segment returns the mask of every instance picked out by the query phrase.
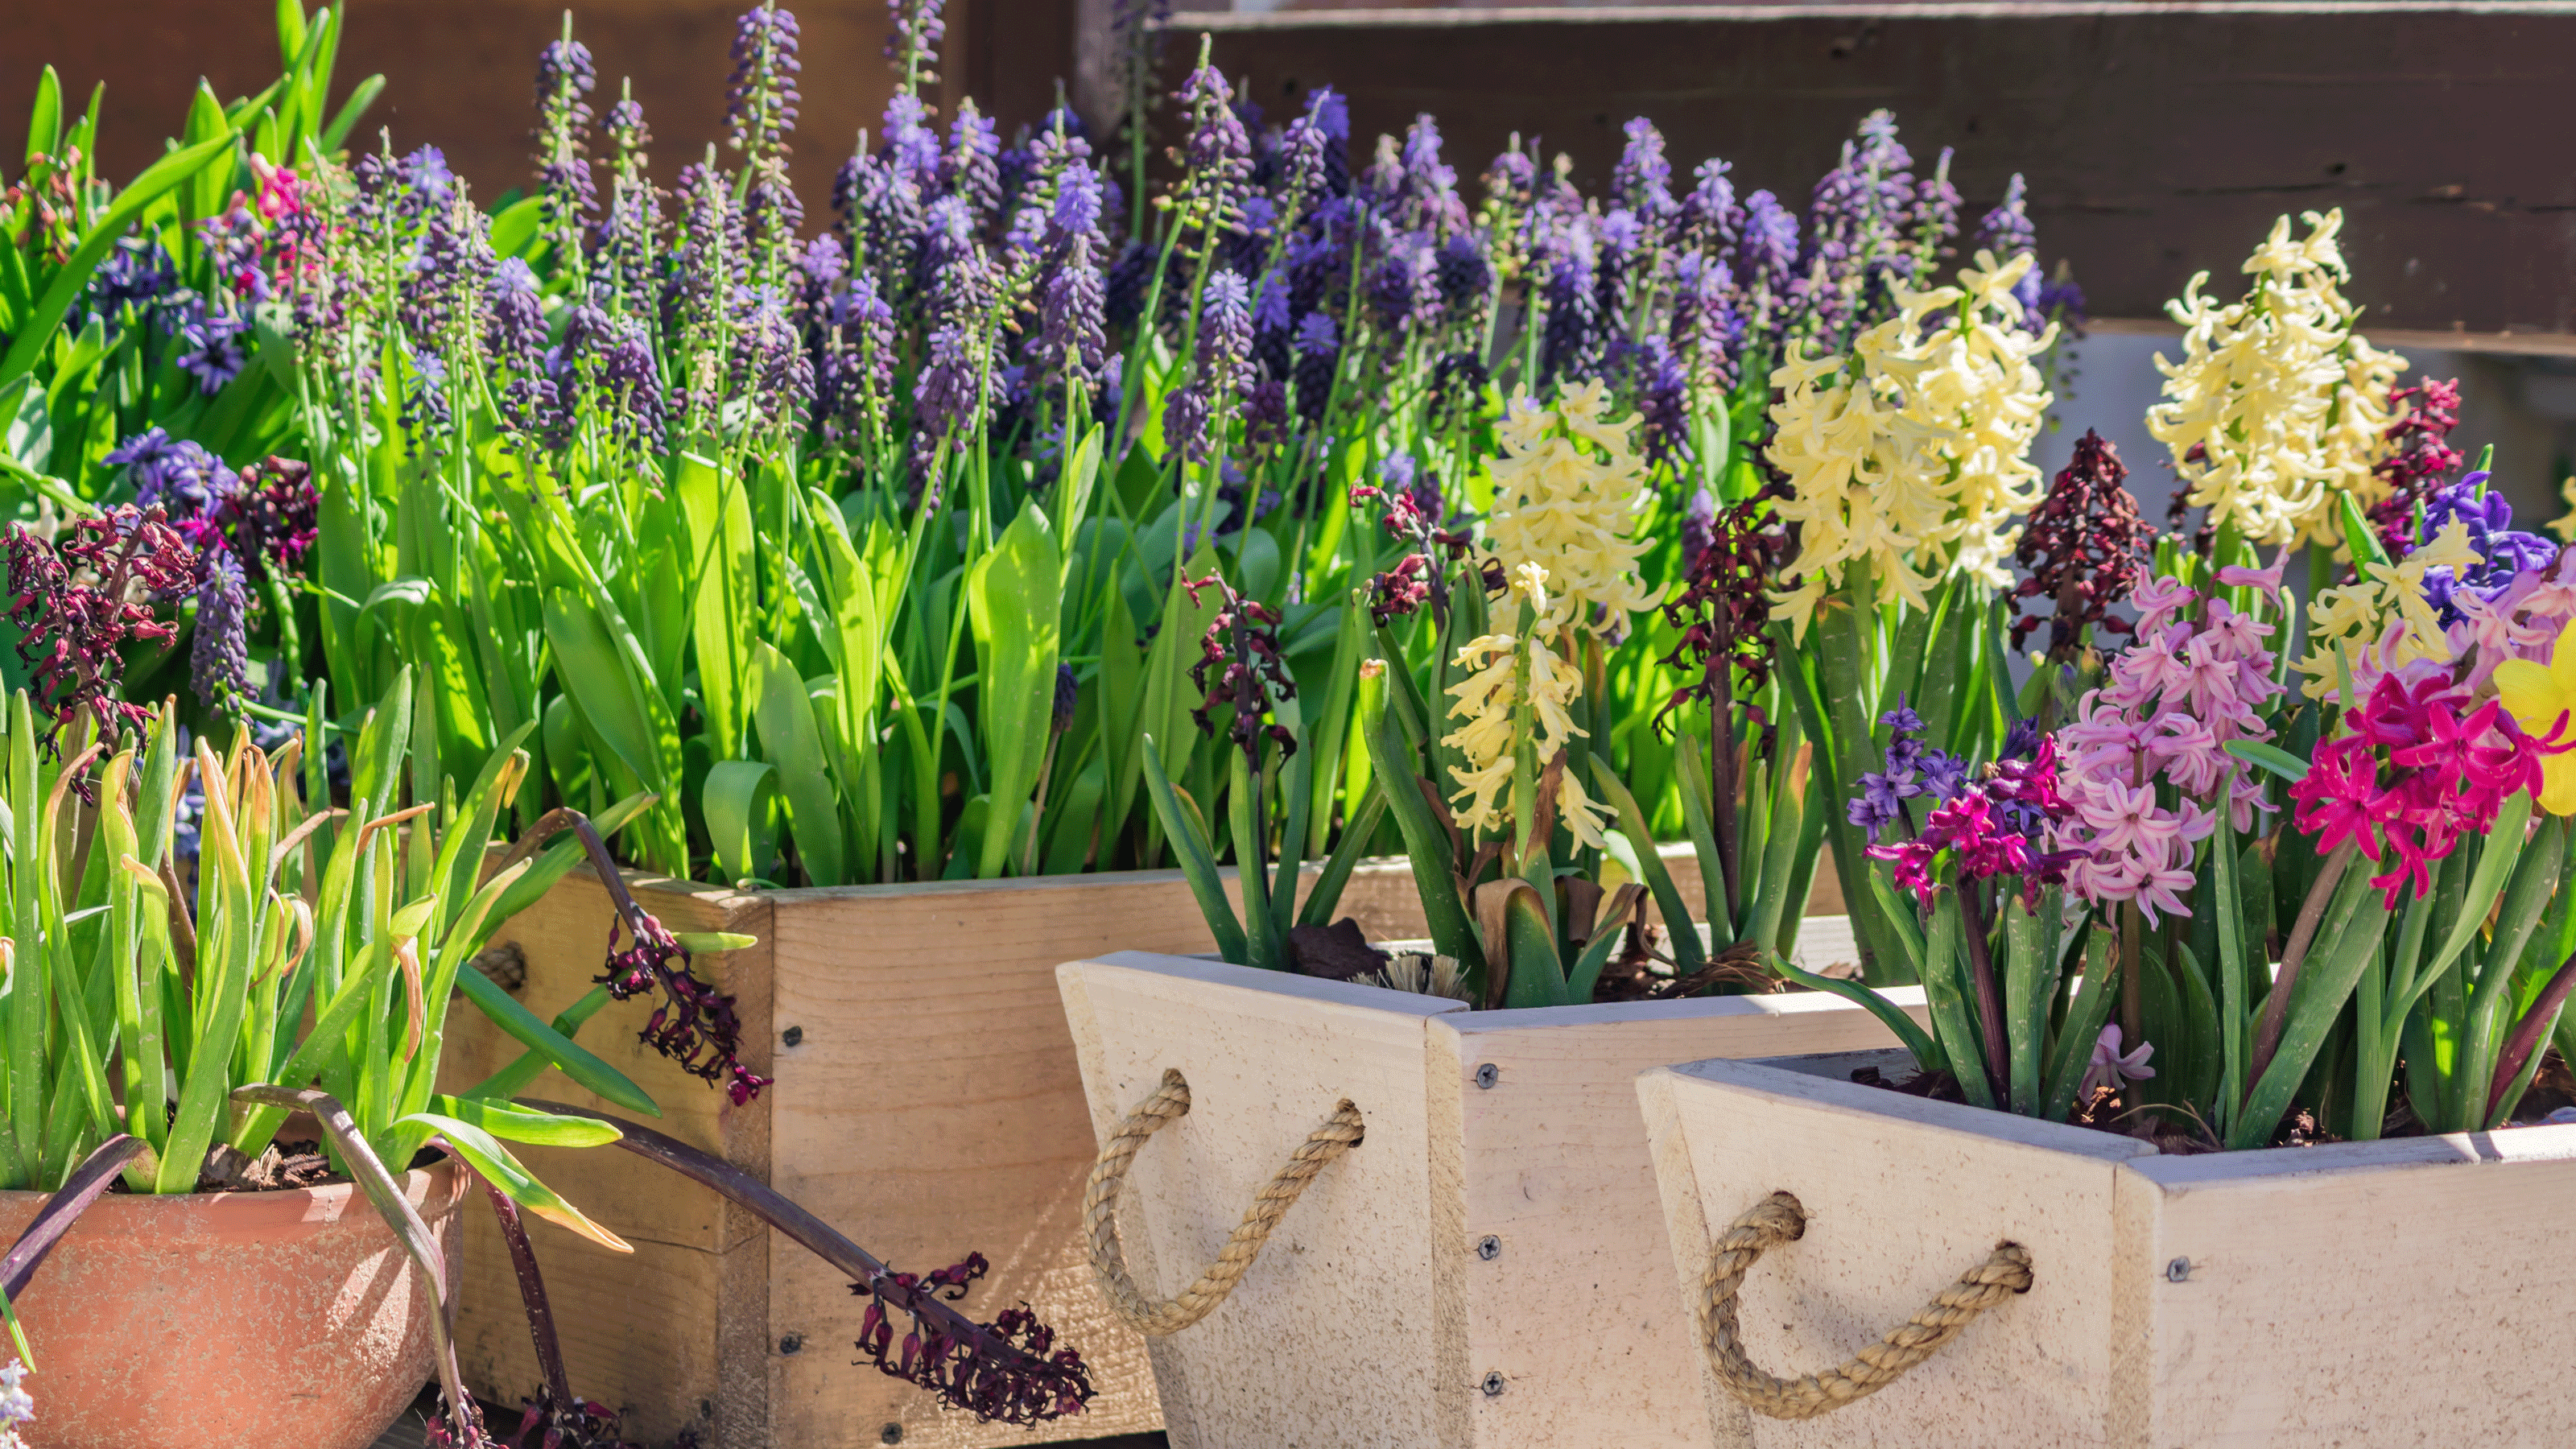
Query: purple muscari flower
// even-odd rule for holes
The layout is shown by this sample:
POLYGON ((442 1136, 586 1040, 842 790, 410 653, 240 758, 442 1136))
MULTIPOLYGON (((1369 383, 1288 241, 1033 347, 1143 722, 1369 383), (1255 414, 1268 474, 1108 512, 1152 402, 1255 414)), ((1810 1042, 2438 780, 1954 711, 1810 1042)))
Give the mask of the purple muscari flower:
POLYGON ((1290 329, 1291 309, 1286 278, 1275 270, 1264 274, 1256 285, 1252 316, 1256 330, 1263 334, 1277 333, 1284 334, 1290 329))
POLYGON ((1543 297, 1546 311, 1540 356, 1540 372, 1543 379, 1571 379, 1598 375, 1600 352, 1597 334, 1598 303, 1594 283, 1594 248, 1589 226, 1578 216, 1570 228, 1546 239, 1543 297))
POLYGON ((769 425, 802 428, 814 395, 815 381, 812 363, 783 307, 774 300, 763 300, 735 333, 735 349, 732 361, 734 394, 748 399, 754 412, 769 425))
POLYGON ((452 421, 450 401, 446 394, 447 369, 443 358, 435 352, 406 347, 413 384, 405 398, 401 423, 416 449, 419 437, 429 432, 446 432, 452 421))
POLYGON ((885 55, 905 81, 905 94, 909 94, 915 84, 937 79, 931 72, 936 63, 938 48, 944 37, 943 0, 888 0, 888 9, 894 23, 885 46, 885 55))
POLYGON ((1736 252, 1735 273, 1750 304, 1747 325, 1769 341, 1797 275, 1800 238, 1798 218, 1768 190, 1757 190, 1746 199, 1742 234, 1736 252))
POLYGON ((1340 345, 1332 317, 1321 312, 1309 312, 1299 320, 1295 341, 1296 360, 1292 380, 1295 389, 1297 414, 1309 424, 1320 423, 1339 363, 1340 345))
POLYGON ((1309 204, 1319 197, 1348 194, 1350 176, 1347 150, 1349 129, 1346 100, 1328 86, 1310 92, 1305 112, 1287 125, 1280 148, 1286 184, 1301 191, 1309 204))
POLYGON ((1441 140, 1434 117, 1421 112, 1407 131, 1401 153, 1404 224, 1410 230, 1444 233, 1465 226, 1467 219, 1464 203, 1456 193, 1456 170, 1441 161, 1441 140))
POLYGON ((825 233, 810 239, 798 258, 799 300, 808 315, 821 320, 828 310, 832 296, 839 290, 848 273, 848 259, 841 237, 825 233))
POLYGON ((242 320, 202 311, 195 319, 184 324, 179 331, 181 347, 177 357, 178 366, 197 381, 200 392, 208 396, 219 392, 244 370, 248 359, 239 337, 248 327, 242 320))
POLYGON ((1911 172, 1911 158, 1898 140, 1893 115, 1881 109, 1863 120, 1857 141, 1845 143, 1840 162, 1817 181, 1812 200, 1803 326, 1831 351, 1846 344, 1848 331, 1870 320, 1861 314, 1865 299, 1884 305, 1888 298, 1881 279, 1879 296, 1870 296, 1873 269, 1884 260, 1904 256, 1908 283, 1915 279, 1915 260, 1907 253, 1922 200, 1911 172))
POLYGON ((1620 341, 1626 340, 1618 322, 1631 314, 1632 289, 1643 279, 1640 263, 1647 242, 1644 222, 1625 206, 1612 208, 1601 220, 1597 232, 1595 288, 1605 329, 1620 341))
POLYGON ((546 325, 537 279, 524 260, 514 256, 499 263, 486 289, 485 337, 487 346, 495 356, 526 367, 545 351, 546 325))
POLYGON ((1661 134, 1649 119, 1637 116, 1625 125, 1626 144, 1611 176, 1612 195, 1650 229, 1661 231, 1680 214, 1670 185, 1672 173, 1661 134))
POLYGON ((1670 335, 1675 348, 1695 386, 1716 391, 1731 391, 1737 381, 1737 362, 1743 340, 1744 322, 1736 307, 1731 273, 1725 261, 1689 252, 1678 259, 1673 272, 1674 297, 1670 335))
POLYGON ((1650 466, 1678 466, 1691 458, 1689 380, 1668 338, 1651 334, 1637 346, 1636 399, 1642 422, 1643 451, 1650 466))
POLYGON ((597 384, 598 394, 607 401, 615 435, 623 442, 651 451, 659 448, 667 432, 667 407, 659 373, 645 330, 640 323, 629 321, 603 361, 597 384))
POLYGON ((920 435, 917 441, 936 445, 953 433, 965 437, 975 432, 981 422, 977 409, 986 359, 971 323, 949 322, 933 332, 929 341, 928 356, 915 385, 915 416, 920 435))
POLYGON ((1992 252, 1998 260, 2007 260, 2016 255, 2037 250, 2035 226, 2028 215, 2025 179, 2019 172, 2011 177, 2001 202, 1982 219, 1975 242, 1976 249, 1992 252))
MULTIPOLYGON (((446 202, 455 177, 441 149, 432 145, 423 145, 404 156, 399 165, 400 184, 409 190, 422 206, 435 206, 446 202)), ((544 74, 541 66, 541 85, 544 74)), ((543 104, 542 89, 539 101, 543 104)))
POLYGON ((1690 248, 1718 258, 1734 254, 1744 230, 1745 209, 1737 200, 1728 162, 1713 158, 1702 163, 1694 173, 1694 186, 1679 204, 1679 224, 1690 248))
POLYGON ((907 176, 926 194, 939 189, 942 166, 941 145, 936 131, 927 122, 927 110, 917 96, 901 92, 889 100, 883 118, 886 159, 907 176))
POLYGON ((798 115, 799 27, 793 14, 772 3, 748 10, 739 18, 732 48, 733 69, 728 84, 727 119, 730 145, 756 160, 783 154, 798 115))
POLYGON ((1167 404, 1164 431, 1169 445, 1194 463, 1204 463, 1215 456, 1222 439, 1211 426, 1221 424, 1220 406, 1225 397, 1240 397, 1254 382, 1248 363, 1253 342, 1247 286, 1240 274, 1221 270, 1210 277, 1204 292, 1193 375, 1186 387, 1175 390, 1167 404))
POLYGON ((1076 236, 1097 239, 1103 213, 1102 175, 1099 171, 1087 165, 1074 165, 1066 168, 1057 178, 1053 203, 1046 215, 1044 244, 1049 251, 1060 254, 1076 236))
POLYGON ((1489 167, 1485 177, 1488 194, 1517 208, 1526 208, 1535 197, 1537 177, 1535 163, 1528 154, 1516 149, 1499 153, 1489 167))
POLYGON ((570 260, 578 261, 581 219, 596 210, 596 192, 587 155, 587 134, 592 118, 585 99, 595 85, 595 70, 590 52, 579 42, 566 39, 550 43, 541 52, 537 75, 539 180, 553 234, 570 260))
POLYGON ((1182 89, 1180 98, 1191 107, 1192 124, 1182 152, 1191 191, 1216 198, 1220 217, 1230 211, 1250 170, 1250 141, 1234 108, 1231 89, 1222 74, 1211 65, 1193 71, 1182 89))
POLYGON ((1399 336, 1411 328, 1432 326, 1438 321, 1440 302, 1433 271, 1433 260, 1423 237, 1416 235, 1396 239, 1384 260, 1371 270, 1364 288, 1382 331, 1399 336))
POLYGON ((943 196, 932 202, 926 216, 918 268, 920 285, 925 289, 935 288, 944 275, 972 261, 976 255, 976 218, 970 202, 961 196, 943 196))
POLYGON ((962 99, 951 133, 950 146, 943 163, 942 184, 950 194, 964 199, 979 230, 999 214, 1003 196, 998 160, 1000 143, 995 123, 980 114, 971 98, 962 99))
POLYGON ((1919 182, 1910 221, 1917 280, 1928 278, 1936 260, 1943 254, 1958 228, 1960 197, 1949 175, 1954 149, 1944 147, 1931 177, 1919 182))
POLYGON ((248 692, 248 661, 246 641, 248 598, 243 568, 228 549, 217 547, 200 554, 201 577, 196 594, 198 608, 191 650, 191 679, 199 698, 210 707, 248 692))
POLYGON ((1494 272, 1483 250, 1474 237, 1462 233, 1453 236, 1443 244, 1436 258, 1437 290, 1443 301, 1453 308, 1481 303, 1490 293, 1494 272))
POLYGON ((1399 452, 1388 455, 1379 462, 1377 472, 1380 483, 1388 492, 1410 494, 1418 471, 1417 463, 1410 453, 1399 452))
POLYGON ((1061 262, 1054 265, 1043 282, 1039 352, 1050 373, 1067 373, 1087 379, 1101 367, 1107 352, 1104 281, 1093 257, 1093 234, 1076 232, 1061 262))
POLYGON ((892 385, 895 342, 894 311, 879 295, 874 279, 864 271, 851 277, 848 289, 834 298, 831 323, 838 341, 825 352, 826 369, 818 379, 818 405, 831 437, 860 436, 874 439, 883 433, 892 385))

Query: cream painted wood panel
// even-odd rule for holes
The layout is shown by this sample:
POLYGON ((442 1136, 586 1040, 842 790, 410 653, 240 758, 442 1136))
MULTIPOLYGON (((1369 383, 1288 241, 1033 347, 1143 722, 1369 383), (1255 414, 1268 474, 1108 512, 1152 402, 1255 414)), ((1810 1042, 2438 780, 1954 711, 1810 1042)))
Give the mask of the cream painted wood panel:
MULTIPOLYGON (((1177 871, 747 893, 628 874, 644 904, 675 928, 756 934, 760 945, 703 963, 737 999, 747 1060, 778 1083, 743 1109, 637 1043, 646 1003, 612 1004, 583 1031, 582 1042, 638 1081, 666 1112, 660 1128, 753 1171, 900 1268, 919 1272, 981 1250, 995 1266, 965 1305, 984 1317, 1025 1299, 1086 1355, 1101 1391, 1089 1415, 1033 1431, 983 1425, 851 1360, 862 1306, 818 1259, 707 1193, 620 1151, 526 1150, 544 1180, 629 1240, 660 1248, 618 1258, 543 1222, 532 1223, 576 1391, 622 1409, 631 1435, 656 1444, 695 1428, 709 1449, 838 1449, 879 1444, 894 1425, 907 1445, 970 1449, 1150 1431, 1162 1423, 1143 1341, 1107 1316, 1090 1284, 1078 1234, 1079 1194, 1095 1150, 1081 1080, 1053 973, 1065 959, 1129 947, 1183 953, 1212 949, 1201 914, 1177 871)), ((528 971, 518 999, 549 1018, 589 991, 610 935, 607 895, 585 869, 495 933, 495 943, 519 945, 528 971)), ((471 1385, 505 1405, 535 1392, 538 1378, 506 1253, 485 1212, 470 1214, 460 1348, 471 1385)), ((1408 868, 1401 860, 1363 862, 1346 889, 1342 908, 1378 939, 1418 936, 1423 928, 1408 868)), ((469 1008, 453 1013, 441 1081, 454 1090, 514 1060, 519 1048, 469 1008)), ((550 1071, 530 1093, 613 1111, 550 1071)))
POLYGON ((1796 1193, 1810 1216, 1805 1238, 1764 1255, 1740 1300, 1744 1343, 1756 1363, 1784 1378, 1834 1365, 1909 1315, 2007 1236, 2032 1252, 2034 1287, 1981 1317, 1941 1353, 1880 1393, 1804 1423, 1749 1416, 1700 1368, 1712 1444, 1767 1449, 1964 1449, 2075 1445, 2146 1449, 2564 1445, 2576 1404, 2553 1352, 2576 1297, 2576 1269, 2534 1246, 2576 1191, 2576 1127, 2172 1158, 2134 1140, 1853 1085, 1848 1058, 1782 1062, 1707 1061, 1647 1073, 1637 1086, 1664 1198, 1681 1321, 1690 1321, 1712 1234, 1773 1189, 1796 1193))
POLYGON ((1451 1001, 1128 951, 1059 969, 1097 1134, 1105 1139, 1172 1066, 1189 1078, 1194 1107, 1140 1151, 1119 1210, 1132 1271, 1149 1293, 1181 1288, 1212 1258, 1260 1185, 1343 1096, 1364 1112, 1367 1139, 1317 1178, 1230 1299, 1197 1325, 1150 1344, 1168 1430, 1177 1449, 1302 1449, 1394 1445, 1468 1449, 1574 1444, 1688 1446, 1706 1433, 1686 1343, 1670 1322, 1670 1276, 1648 1143, 1634 1103, 1637 1072, 1698 1053, 1878 1048, 1889 1036, 1870 1015, 1828 996, 1743 997, 1474 1013, 1451 1001))

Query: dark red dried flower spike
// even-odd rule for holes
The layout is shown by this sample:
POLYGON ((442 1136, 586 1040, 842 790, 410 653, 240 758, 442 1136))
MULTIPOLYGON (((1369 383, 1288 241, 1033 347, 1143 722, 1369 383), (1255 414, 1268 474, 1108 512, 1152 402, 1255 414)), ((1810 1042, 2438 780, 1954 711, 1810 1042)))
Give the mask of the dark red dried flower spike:
MULTIPOLYGON (((2108 615, 2109 606, 2127 597, 2144 571, 2153 534, 2124 485, 2127 470, 2112 444, 2088 429, 2023 532, 2014 558, 2029 572, 2013 594, 2016 599, 2046 598, 2053 602, 2048 654, 2059 660, 2073 659, 2086 625, 2112 635, 2130 633, 2131 622, 2108 615)), ((2044 620, 2036 613, 2024 612, 2011 627, 2012 645, 2017 651, 2044 620)))
POLYGON ((873 1283, 852 1284, 852 1292, 870 1298, 857 1346, 880 1371, 933 1391, 946 1405, 971 1412, 980 1420, 1027 1426, 1082 1412, 1096 1391, 1076 1349, 1054 1347, 1055 1334, 1024 1305, 1003 1311, 990 1324, 976 1324, 950 1308, 989 1267, 979 1252, 960 1263, 923 1275, 889 1272, 873 1283), (910 1318, 907 1331, 897 1339, 894 1318, 898 1312, 910 1318))
POLYGON ((32 668, 35 703, 50 716, 48 740, 83 707, 94 711, 104 735, 141 730, 150 709, 115 698, 123 667, 120 649, 130 641, 169 643, 176 625, 154 619, 151 605, 194 588, 196 556, 157 507, 146 511, 128 503, 67 524, 59 541, 50 545, 21 525, 8 539, 10 616, 21 632, 17 653, 32 668))
POLYGON ((1767 591, 1786 549, 1786 535, 1772 524, 1767 502, 1788 492, 1775 483, 1752 498, 1706 518, 1706 540, 1694 549, 1683 589, 1663 606, 1667 620, 1684 631, 1681 642, 1660 662, 1698 677, 1675 691, 1655 717, 1657 723, 1695 699, 1715 706, 1722 698, 1748 699, 1768 682, 1773 661, 1767 591), (1742 687, 1727 675, 1730 669, 1741 675, 1742 687))
POLYGON ((1243 598, 1215 572, 1199 580, 1181 580, 1195 605, 1204 589, 1215 588, 1223 602, 1202 640, 1202 657, 1191 669, 1192 680, 1205 694, 1203 702, 1191 712, 1204 732, 1217 734, 1211 710, 1230 706, 1233 715, 1227 733, 1243 751, 1256 774, 1261 767, 1260 745, 1264 736, 1280 744, 1283 758, 1294 753, 1298 744, 1292 732, 1277 723, 1265 723, 1276 699, 1294 698, 1297 689, 1284 661, 1276 634, 1281 615, 1256 601, 1243 598))
POLYGON ((638 909, 613 915, 606 969, 595 981, 606 986, 613 998, 621 1001, 659 989, 663 994, 638 1039, 702 1080, 724 1086, 735 1106, 749 1104, 771 1082, 740 1064, 741 1027, 732 996, 719 993, 692 975, 689 954, 653 916, 638 909), (633 937, 626 950, 616 947, 621 926, 633 937))
POLYGON ((2409 404, 2407 413, 2384 432, 2384 438, 2396 447, 2372 471, 2391 486, 2391 495, 2370 510, 2369 517, 2392 556, 2414 546, 2416 510, 2464 463, 2464 457, 2448 443, 2448 436, 2459 424, 2460 387, 2457 380, 2433 380, 2391 393, 2391 404, 2409 404))

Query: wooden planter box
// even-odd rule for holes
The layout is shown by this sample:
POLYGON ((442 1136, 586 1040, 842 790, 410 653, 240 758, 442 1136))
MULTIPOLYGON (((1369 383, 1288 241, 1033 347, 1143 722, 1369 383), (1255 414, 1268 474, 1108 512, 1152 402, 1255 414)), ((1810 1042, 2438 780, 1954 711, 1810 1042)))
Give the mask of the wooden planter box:
POLYGON ((1706 1437, 1687 1334, 1673 1316, 1651 1159, 1630 1084, 1646 1067, 1709 1052, 1774 1055, 1789 1041, 1824 1051, 1887 1044, 1876 1018, 1827 994, 1793 994, 1472 1013, 1455 1001, 1141 952, 1124 952, 1058 970, 1096 1131, 1105 1142, 1171 1068, 1185 1075, 1193 1105, 1139 1150, 1116 1207, 1127 1264, 1141 1290, 1159 1298, 1187 1285, 1214 1256, 1262 1185, 1345 1097, 1362 1113, 1365 1137, 1311 1181, 1228 1299, 1198 1323, 1147 1343, 1175 1449, 1569 1446, 1699 1446, 1706 1437))
POLYGON ((2547 1241, 2576 1187, 2576 1126, 2176 1157, 2129 1138, 1902 1095, 1847 1080, 1861 1063, 1898 1075, 1901 1053, 1884 1058, 1701 1062, 1651 1072, 1638 1082, 1682 1291, 1673 1322, 1693 1323, 1714 1238, 1774 1190, 1795 1195, 1809 1224, 1803 1238, 1766 1251, 1749 1269, 1739 1296, 1742 1345, 1755 1366, 1784 1379, 1827 1370, 1901 1323, 2007 1239, 2027 1249, 2033 1279, 1896 1382, 1816 1418, 1793 1422, 1749 1413, 1700 1366, 1716 1445, 1924 1449, 2267 1446, 2528 1445, 2564 1442, 2576 1396, 2559 1371, 2576 1270, 2547 1241))
MULTIPOLYGON (((861 1306, 819 1260, 713 1196, 621 1151, 525 1150, 533 1171, 637 1247, 623 1258, 531 1219, 576 1392, 622 1410, 628 1436, 656 1446, 694 1429, 705 1449, 831 1449, 896 1442, 966 1449, 1148 1431, 1162 1424, 1143 1342, 1108 1315, 1091 1283, 1078 1232, 1082 1190, 1095 1148, 1053 970, 1070 958, 1127 947, 1182 953, 1212 949, 1202 916, 1177 871, 744 893, 629 874, 640 900, 673 929, 751 933, 760 945, 698 964, 737 1003, 748 1064, 777 1084, 744 1109, 638 1044, 645 1003, 610 1005, 580 1039, 648 1090, 666 1113, 660 1128, 755 1172, 904 1271, 926 1271, 980 1250, 994 1267, 965 1304, 982 1318, 1025 1299, 1093 1364, 1100 1394, 1089 1414, 1030 1432, 974 1423, 908 1385, 852 1363, 861 1306)), ((523 1003, 548 1018, 585 994, 602 965, 611 916, 605 891, 585 869, 494 934, 524 956, 523 1003)), ((539 1379, 506 1253, 487 1212, 470 1212, 461 1348, 469 1385, 505 1405, 534 1392, 539 1379)), ((1421 935, 1420 909, 1404 862, 1371 861, 1353 873, 1342 907, 1379 940, 1421 935)), ((468 1086, 515 1058, 519 1049, 475 1012, 453 1013, 442 1078, 468 1086)), ((616 1111, 550 1071, 531 1094, 616 1111)), ((1840 910, 1823 871, 1813 910, 1840 910)), ((1698 872, 1675 871, 1688 895, 1698 872)))

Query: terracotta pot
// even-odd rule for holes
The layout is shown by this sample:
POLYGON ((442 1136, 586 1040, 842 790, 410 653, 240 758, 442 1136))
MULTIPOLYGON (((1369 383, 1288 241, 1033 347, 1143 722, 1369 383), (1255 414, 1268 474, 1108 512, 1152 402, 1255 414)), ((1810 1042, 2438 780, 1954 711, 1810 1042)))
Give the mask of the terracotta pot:
POLYGON ((1965 1294, 1981 1312, 1901 1377, 1808 1419, 1772 1417, 1808 1389, 1765 1385, 1720 1347, 1727 1374, 1698 1369, 1711 1417, 1699 1443, 1742 1449, 2407 1449, 2423 1445, 2566 1445, 2576 1401, 2561 1366, 2576 1272, 2546 1237, 2576 1189, 2576 1125, 2172 1157, 2129 1137, 1915 1097, 1849 1080, 1857 1066, 1900 1078, 1911 1061, 1891 1054, 1702 1062, 1649 1072, 1637 1083, 1660 1184, 1679 1289, 1663 1313, 1697 1335, 1714 1245, 1748 1217, 1741 1243, 1759 1250, 1734 1295, 1737 1350, 1760 1374, 1791 1381, 1845 1364, 1969 1274, 2006 1292, 1965 1294), (2007 1240, 2024 1255, 2026 1292, 1987 1267, 2007 1240), (1780 1242, 1790 1217, 1767 1202, 1774 1192, 1793 1196, 1804 1235, 1780 1242))
MULTIPOLYGON (((82 1215, 44 1263, 17 1308, 38 1364, 25 1383, 37 1406, 29 1442, 39 1449, 160 1449, 190 1443, 292 1445, 302 1449, 365 1449, 400 1414, 434 1373, 430 1317, 435 1295, 362 1192, 342 1183, 301 1190, 180 1196, 106 1194, 82 1215)), ((442 1244, 451 1283, 462 1263, 458 1212, 468 1180, 451 1159, 404 1175, 405 1194, 442 1244)), ((14 1240, 48 1198, 40 1192, 0 1192, 0 1241, 14 1240)))

